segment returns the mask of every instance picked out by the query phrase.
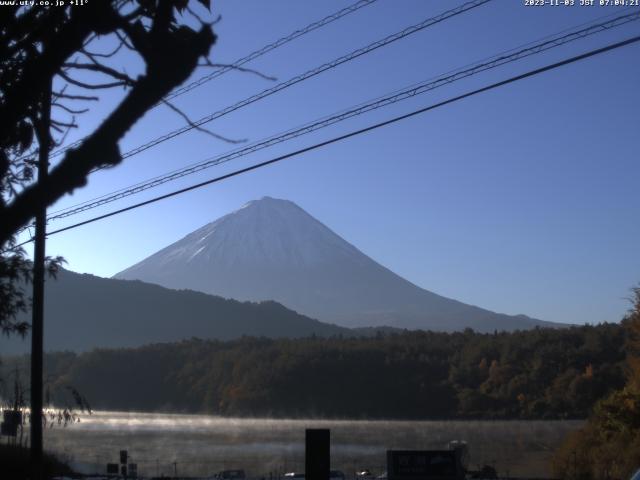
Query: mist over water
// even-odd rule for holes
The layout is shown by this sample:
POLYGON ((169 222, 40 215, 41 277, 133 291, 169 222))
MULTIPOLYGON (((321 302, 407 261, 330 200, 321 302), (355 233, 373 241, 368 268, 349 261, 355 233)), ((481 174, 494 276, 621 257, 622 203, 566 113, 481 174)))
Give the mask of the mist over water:
POLYGON ((377 475, 384 473, 387 449, 442 449, 451 440, 466 440, 470 448, 470 467, 486 464, 495 465, 501 475, 549 476, 548 462, 553 450, 567 433, 580 427, 582 421, 402 421, 257 419, 227 418, 204 415, 161 414, 102 411, 81 416, 81 421, 66 428, 54 427, 45 432, 45 448, 67 458, 81 471, 105 473, 106 463, 117 463, 119 449, 129 450, 130 462, 137 463, 140 475, 172 475, 176 469, 179 475, 210 475, 221 470, 242 468, 252 477, 276 478, 287 471, 304 471, 304 441, 306 428, 331 428, 332 468, 343 470, 349 480, 357 469, 367 468, 377 475))

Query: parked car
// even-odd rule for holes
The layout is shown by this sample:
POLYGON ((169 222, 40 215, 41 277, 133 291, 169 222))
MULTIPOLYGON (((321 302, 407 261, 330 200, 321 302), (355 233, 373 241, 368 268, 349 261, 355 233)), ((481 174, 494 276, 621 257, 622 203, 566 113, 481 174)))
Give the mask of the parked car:
POLYGON ((285 480, 300 479, 304 479, 305 477, 305 473, 293 472, 288 472, 290 473, 285 473, 284 476, 285 480))
POLYGON ((245 474, 244 470, 226 470, 218 473, 214 476, 218 480, 245 480, 245 474))
POLYGON ((329 476, 329 480, 345 480, 345 476, 343 472, 339 470, 330 470, 329 476))
POLYGON ((373 479, 374 477, 370 470, 366 469, 363 469, 356 472, 356 479, 359 480, 364 480, 373 479))

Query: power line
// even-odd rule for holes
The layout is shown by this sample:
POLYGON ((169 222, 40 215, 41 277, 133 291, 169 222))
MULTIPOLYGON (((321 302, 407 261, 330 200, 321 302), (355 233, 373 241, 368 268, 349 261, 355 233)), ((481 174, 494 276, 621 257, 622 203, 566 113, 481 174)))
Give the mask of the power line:
POLYGON ((318 21, 312 23, 301 29, 297 30, 286 36, 270 44, 263 47, 236 61, 231 66, 225 66, 187 85, 175 90, 168 95, 165 99, 170 100, 192 90, 197 87, 214 79, 229 71, 239 67, 305 34, 315 30, 332 22, 361 8, 369 5, 378 0, 361 0, 353 4, 318 21))
MULTIPOLYGON (((437 24, 492 1, 493 0, 472 0, 440 14, 408 27, 400 31, 351 52, 338 58, 292 78, 275 86, 245 99, 235 104, 213 113, 179 129, 175 130, 122 154, 120 158, 125 159, 188 131, 201 126, 209 122, 257 101, 317 75, 327 70, 332 69, 340 65, 433 25, 437 24)), ((97 167, 91 173, 101 170, 107 167, 97 167)))
MULTIPOLYGON (((331 116, 326 116, 311 123, 308 123, 273 136, 237 150, 228 153, 221 156, 212 157, 156 177, 151 178, 100 196, 51 212, 54 214, 74 210, 79 207, 99 201, 133 189, 138 193, 137 189, 142 186, 180 173, 196 167, 208 168, 223 162, 217 162, 222 159, 226 161, 226 157, 249 148, 254 148, 255 145, 263 143, 306 127, 318 122, 331 118, 331 116)), ((582 30, 575 32, 571 31, 597 21, 612 17, 617 14, 615 13, 598 17, 590 21, 568 28, 562 30, 558 32, 513 48, 464 66, 457 69, 451 70, 440 75, 419 83, 414 84, 404 89, 397 90, 387 95, 395 95, 404 91, 418 87, 429 81, 441 78, 463 70, 493 61, 502 56, 525 49, 531 46, 535 47, 537 42, 542 42, 560 35, 566 32, 572 32, 557 40, 573 35, 578 35, 583 31, 592 30, 602 26, 602 30, 620 26, 620 24, 611 24, 607 25, 608 22, 600 24, 592 25, 582 30)), ((617 22, 622 19, 637 20, 640 12, 635 14, 620 16, 610 22, 617 22)), ((364 106, 369 103, 386 98, 382 96, 371 101, 361 103, 355 107, 351 107, 352 110, 364 106)), ((348 112, 350 109, 346 109, 338 113, 334 114, 333 116, 341 115, 348 112)), ((632 6, 622 10, 623 11, 635 10, 632 6)), ((567 40, 561 44, 567 43, 571 40, 567 40)), ((50 220, 58 218, 57 216, 49 219, 50 220)), ((598 33, 596 30, 591 33, 598 33)))
MULTIPOLYGON (((281 38, 235 61, 231 64, 223 66, 193 82, 177 89, 165 96, 163 100, 170 100, 190 91, 230 71, 237 69, 243 65, 304 35, 318 29, 377 1, 378 0, 359 0, 353 4, 323 18, 294 31, 288 35, 281 38)), ((50 157, 58 156, 67 151, 80 145, 87 137, 81 139, 51 153, 50 157)), ((154 106, 160 106, 161 102, 154 106)))
POLYGON ((250 145, 219 156, 213 157, 181 169, 148 180, 55 212, 47 219, 50 221, 68 217, 110 203, 214 166, 231 161, 257 151, 321 129, 345 120, 412 97, 462 79, 563 45, 603 31, 612 29, 640 19, 640 11, 617 17, 611 20, 593 25, 558 36, 549 36, 550 39, 525 48, 513 49, 485 60, 433 78, 341 112, 273 136, 250 145))
MULTIPOLYGON (((196 184, 117 210, 56 230, 49 232, 48 235, 56 234, 132 210, 184 193, 246 173, 329 145, 383 127, 444 106, 478 94, 482 93, 567 65, 610 51, 639 42, 640 36, 637 36, 618 42, 551 64, 527 72, 448 99, 391 119, 303 148, 245 168, 196 184)), ((27 244, 30 240, 17 245, 17 247, 27 244)))
MULTIPOLYGON (((266 89, 243 100, 199 119, 189 124, 154 139, 122 154, 122 159, 128 158, 184 133, 192 130, 253 103, 336 67, 424 29, 466 12, 487 3, 493 0, 472 0, 457 7, 425 20, 351 52, 299 75, 293 77, 270 88, 266 89)), ((93 171, 102 169, 98 168, 93 171)))
POLYGON ((360 105, 356 107, 285 132, 223 155, 210 158, 192 165, 104 195, 58 211, 48 219, 52 220, 62 218, 94 208, 182 177, 254 152, 261 149, 319 129, 352 117, 431 90, 443 85, 504 64, 563 45, 572 41, 640 19, 640 11, 633 14, 622 16, 608 22, 601 23, 519 51, 510 50, 510 55, 500 54, 482 63, 476 64, 472 67, 460 69, 452 74, 443 74, 434 81, 425 81, 394 93, 360 105))

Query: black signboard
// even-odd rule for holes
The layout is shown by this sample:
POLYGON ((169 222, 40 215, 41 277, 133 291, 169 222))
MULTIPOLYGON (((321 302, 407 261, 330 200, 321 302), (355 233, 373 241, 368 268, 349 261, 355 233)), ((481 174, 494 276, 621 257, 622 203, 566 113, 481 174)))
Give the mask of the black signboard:
POLYGON ((305 454, 305 476, 306 480, 328 480, 330 469, 330 429, 306 429, 305 454))
POLYGON ((22 423, 22 415, 21 411, 17 410, 4 410, 3 413, 4 422, 10 424, 21 425, 22 423))
POLYGON ((12 423, 2 422, 0 425, 0 434, 3 435, 7 436, 16 437, 17 435, 17 424, 12 423))
POLYGON ((393 451, 391 450, 387 452, 387 468, 388 480, 452 480, 464 478, 464 473, 460 464, 457 452, 448 450, 414 451, 393 451))
POLYGON ((17 436, 18 426, 22 424, 22 413, 18 410, 10 410, 8 409, 3 411, 3 421, 0 427, 0 434, 13 437, 17 436))

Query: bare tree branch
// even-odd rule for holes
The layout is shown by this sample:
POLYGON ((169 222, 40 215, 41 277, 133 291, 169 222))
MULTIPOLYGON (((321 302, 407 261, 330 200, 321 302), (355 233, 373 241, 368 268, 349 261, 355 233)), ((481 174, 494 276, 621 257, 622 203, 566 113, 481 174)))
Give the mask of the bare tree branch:
POLYGON ((75 128, 79 127, 78 126, 75 122, 75 116, 71 123, 63 122, 52 119, 50 123, 53 125, 60 127, 75 128))
POLYGON ((71 128, 69 128, 61 134, 63 135, 58 139, 54 139, 53 144, 56 148, 60 146, 65 142, 68 135, 71 130, 71 128))
POLYGON ((123 36, 120 32, 116 30, 114 33, 122 43, 125 46, 130 50, 132 51, 136 51, 135 47, 127 40, 126 36, 123 36))
POLYGON ((222 140, 228 143, 235 144, 245 143, 247 139, 234 140, 215 133, 209 130, 195 124, 184 112, 174 105, 167 100, 163 99, 160 101, 167 106, 172 110, 182 117, 192 128, 196 130, 211 136, 217 139, 222 140))
POLYGON ((253 74, 258 76, 266 80, 271 81, 276 81, 277 77, 267 75, 257 70, 249 68, 237 66, 232 64, 227 64, 213 63, 207 58, 203 62, 198 64, 199 67, 205 67, 220 68, 236 70, 240 72, 253 74))
POLYGON ((116 47, 116 48, 111 51, 107 53, 103 53, 91 52, 84 48, 80 51, 84 54, 91 58, 96 58, 94 57, 103 58, 110 58, 116 55, 121 49, 125 45, 125 41, 120 41, 116 47))
MULTIPOLYGON (((69 62, 62 65, 67 69, 74 69, 95 71, 112 77, 122 82, 128 86, 132 86, 135 84, 135 80, 131 78, 127 75, 111 68, 100 64, 97 62, 90 64, 74 62, 69 62)), ((62 74, 61 76, 66 79, 62 74)))
POLYGON ((51 107, 55 107, 60 108, 71 114, 81 114, 85 113, 89 111, 89 109, 87 108, 80 110, 78 110, 72 109, 62 104, 57 102, 53 102, 51 107))
POLYGON ((22 114, 27 110, 33 108, 34 100, 33 92, 40 92, 51 77, 58 72, 65 61, 82 47, 84 42, 98 25, 100 31, 106 31, 116 26, 118 16, 109 2, 94 2, 85 8, 71 9, 67 19, 64 8, 47 9, 48 14, 46 26, 50 39, 36 55, 22 65, 20 72, 20 81, 12 84, 5 89, 3 98, 0 104, 0 140, 12 131, 19 122, 22 114))
MULTIPOLYGON (((106 88, 107 84, 97 85, 75 80, 62 70, 63 65, 72 54, 83 48, 83 41, 98 24, 97 34, 115 33, 118 29, 124 31, 146 64, 146 73, 138 78, 122 101, 93 133, 88 136, 78 147, 68 150, 60 162, 52 169, 46 182, 33 183, 22 190, 9 205, 0 204, 0 244, 5 244, 19 228, 28 223, 41 204, 50 205, 66 194, 86 184, 89 173, 98 167, 118 165, 122 159, 117 143, 140 118, 174 88, 184 82, 195 69, 200 58, 207 57, 216 38, 210 27, 203 26, 199 31, 174 24, 173 15, 174 1, 160 0, 154 7, 151 30, 147 32, 139 20, 132 24, 114 11, 111 2, 93 2, 97 9, 85 8, 71 10, 73 18, 82 18, 78 12, 90 12, 93 16, 91 26, 85 27, 69 20, 60 30, 69 37, 67 45, 54 55, 45 49, 48 55, 46 65, 39 68, 29 67, 29 74, 46 75, 41 81, 30 80, 36 87, 57 73, 71 84, 87 89, 106 88), (81 34, 71 32, 69 25, 81 30, 81 34)), ((0 125, 12 125, 11 120, 17 115, 3 116, 10 104, 0 102, 0 125)), ((79 100, 80 96, 57 92, 62 94, 60 98, 79 100)), ((123 82, 115 82, 110 86, 125 86, 123 82)), ((70 123, 57 121, 57 126, 70 123)), ((20 106, 16 100, 12 105, 20 106)))
POLYGON ((216 21, 215 20, 213 21, 207 22, 188 5, 187 5, 186 9, 188 13, 196 19, 200 24, 201 25, 205 25, 210 27, 213 26, 216 21))
POLYGON ((128 86, 128 82, 124 81, 120 81, 108 83, 96 84, 91 84, 87 83, 74 79, 64 72, 65 71, 60 70, 57 74, 69 83, 82 88, 94 90, 101 89, 108 89, 121 86, 125 87, 128 86))
POLYGON ((54 92, 54 96, 59 98, 70 99, 68 100, 89 101, 98 101, 100 97, 93 96, 77 95, 73 95, 65 94, 62 92, 54 92))

